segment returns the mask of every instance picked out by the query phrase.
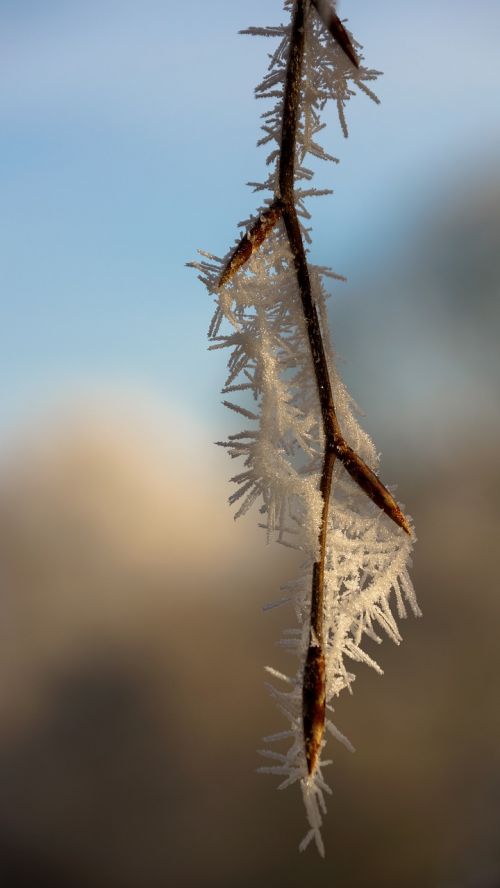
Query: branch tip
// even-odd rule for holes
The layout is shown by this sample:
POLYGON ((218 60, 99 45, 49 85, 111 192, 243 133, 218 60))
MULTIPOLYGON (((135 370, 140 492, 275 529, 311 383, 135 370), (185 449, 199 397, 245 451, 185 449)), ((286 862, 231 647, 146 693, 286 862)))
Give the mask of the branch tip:
POLYGON ((407 519, 394 498, 375 473, 345 441, 342 439, 334 443, 333 450, 351 477, 378 507, 407 534, 411 537, 411 528, 407 519))
POLYGON ((230 256, 219 278, 218 285, 219 289, 225 285, 243 265, 245 265, 251 256, 261 245, 270 232, 281 218, 282 210, 279 200, 277 200, 267 209, 262 211, 251 227, 245 234, 235 249, 230 256))
POLYGON ((347 31, 329 0, 311 0, 322 22, 333 38, 339 45, 345 54, 349 59, 355 68, 359 69, 360 65, 359 60, 355 51, 350 37, 347 31))

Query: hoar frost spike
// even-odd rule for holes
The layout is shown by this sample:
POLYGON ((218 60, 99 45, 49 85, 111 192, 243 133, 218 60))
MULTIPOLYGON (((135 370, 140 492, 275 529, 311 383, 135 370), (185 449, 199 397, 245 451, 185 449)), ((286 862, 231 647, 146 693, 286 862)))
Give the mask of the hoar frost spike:
POLYGON ((280 39, 263 82, 256 88, 256 97, 274 100, 274 106, 263 114, 263 143, 274 146, 268 156, 269 176, 264 183, 252 183, 254 190, 271 192, 257 216, 244 223, 245 234, 224 260, 203 252, 203 261, 192 263, 217 302, 209 333, 212 349, 229 348, 228 375, 223 393, 243 402, 223 401, 251 425, 222 442, 231 457, 242 460, 241 470, 231 479, 238 487, 229 500, 238 506, 235 518, 243 514, 258 500, 267 535, 305 552, 300 577, 285 589, 295 606, 298 627, 285 634, 281 645, 299 658, 296 674, 290 677, 269 668, 270 674, 284 683, 285 690, 269 689, 289 722, 289 730, 265 739, 272 748, 261 751, 271 764, 259 770, 282 776, 281 788, 300 782, 310 828, 301 845, 301 851, 314 839, 321 854, 325 853, 320 830, 328 787, 324 780, 326 731, 352 749, 328 716, 333 710, 332 701, 344 689, 352 690, 351 662, 365 663, 381 673, 379 666, 361 647, 364 635, 378 642, 381 629, 398 644, 401 639, 395 617, 406 616, 405 601, 417 616, 419 612, 407 568, 413 540, 412 526, 376 473, 378 458, 372 442, 356 422, 354 405, 335 370, 327 320, 325 277, 340 278, 329 270, 308 264, 304 242, 310 243, 306 198, 327 193, 308 186, 314 174, 304 165, 308 155, 332 161, 316 139, 323 126, 320 115, 329 100, 336 102, 342 130, 347 137, 345 106, 357 88, 378 101, 367 85, 379 73, 362 66, 361 49, 339 19, 332 0, 286 0, 284 9, 291 14, 291 25, 248 29, 244 33, 280 39), (273 744, 288 741, 288 750, 277 753, 273 744), (223 321, 229 322, 229 331, 221 333, 223 321))

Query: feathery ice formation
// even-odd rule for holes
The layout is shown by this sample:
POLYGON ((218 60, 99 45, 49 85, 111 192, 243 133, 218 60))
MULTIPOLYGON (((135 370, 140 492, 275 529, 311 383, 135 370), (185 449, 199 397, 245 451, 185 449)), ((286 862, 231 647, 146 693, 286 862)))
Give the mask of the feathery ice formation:
POLYGON ((375 661, 362 649, 364 635, 380 643, 381 630, 398 645, 401 639, 395 617, 406 617, 406 603, 417 616, 419 612, 407 568, 413 540, 411 527, 392 497, 377 478, 378 459, 373 443, 355 419, 356 408, 335 369, 328 328, 325 278, 341 278, 328 269, 306 264, 302 241, 310 242, 306 198, 331 193, 310 187, 313 172, 306 166, 307 156, 333 161, 316 140, 323 127, 320 114, 330 100, 336 104, 343 133, 347 136, 345 105, 357 89, 378 101, 367 85, 379 73, 362 67, 360 48, 341 23, 330 0, 287 0, 284 9, 292 15, 291 25, 248 29, 245 33, 279 39, 266 75, 256 90, 257 97, 273 100, 273 107, 264 113, 262 145, 271 144, 266 182, 252 184, 255 191, 271 192, 257 216, 242 223, 246 233, 223 260, 203 252, 201 261, 192 264, 217 302, 209 333, 212 349, 229 348, 228 374, 223 391, 226 406, 242 416, 246 427, 221 443, 241 467, 232 479, 237 488, 230 498, 238 518, 257 502, 268 537, 302 550, 305 558, 300 577, 286 588, 286 597, 295 607, 297 627, 285 634, 281 645, 297 656, 297 670, 291 677, 269 668, 268 672, 283 684, 269 689, 289 723, 288 730, 265 739, 272 748, 260 751, 270 764, 259 770, 281 776, 280 789, 299 781, 310 825, 300 850, 314 839, 321 854, 325 853, 320 831, 328 787, 324 780, 326 731, 352 749, 330 719, 333 701, 345 688, 352 692, 352 663, 364 663, 381 672, 375 661), (289 742, 285 753, 275 751, 275 743, 289 742))

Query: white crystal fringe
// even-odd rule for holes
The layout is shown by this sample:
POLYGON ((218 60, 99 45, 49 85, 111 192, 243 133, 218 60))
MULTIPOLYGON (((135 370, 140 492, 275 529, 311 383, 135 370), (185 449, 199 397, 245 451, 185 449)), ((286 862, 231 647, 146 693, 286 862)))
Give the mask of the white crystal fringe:
MULTIPOLYGON (((258 502, 267 535, 303 551, 305 558, 300 577, 286 587, 279 603, 293 602, 298 626, 283 635, 281 645, 297 656, 296 674, 290 677, 269 666, 268 671, 282 688, 268 687, 289 724, 289 729, 264 739, 269 744, 288 742, 284 754, 268 748, 260 752, 271 763, 258 770, 281 777, 280 790, 299 781, 310 827, 299 848, 303 850, 314 840, 320 854, 325 854, 320 828, 326 810, 325 795, 330 793, 322 772, 331 762, 322 760, 312 775, 308 775, 304 751, 302 720, 302 674, 309 633, 311 574, 317 551, 322 502, 319 486, 323 454, 322 419, 296 275, 284 227, 280 221, 241 269, 219 290, 218 281, 231 251, 222 260, 205 252, 195 266, 216 303, 209 333, 212 349, 229 349, 228 372, 223 393, 231 397, 223 403, 247 421, 245 428, 230 435, 221 444, 241 466, 232 479, 236 488, 230 499, 239 517, 258 502)), ((414 537, 407 537, 369 500, 337 461, 334 470, 325 574, 324 636, 327 671, 327 709, 332 712, 334 699, 345 689, 352 690, 354 664, 363 663, 381 673, 380 667, 362 648, 364 636, 379 642, 381 631, 398 645, 401 640, 396 618, 405 618, 407 604, 415 615, 420 614, 407 568, 414 537)), ((343 135, 347 136, 345 108, 356 89, 379 101, 366 84, 376 79, 378 72, 351 64, 310 7, 308 12, 295 171, 295 198, 304 238, 309 242, 307 198, 331 192, 309 187, 314 174, 306 165, 308 157, 335 161, 317 141, 324 124, 320 118, 328 101, 336 105, 343 135)), ((276 192, 282 125, 283 99, 291 26, 248 28, 244 33, 279 39, 264 79, 256 89, 256 97, 271 100, 272 107, 263 113, 261 145, 269 145, 269 175, 263 183, 250 183, 257 192, 271 192, 262 205, 269 208, 276 192)), ((356 421, 356 407, 336 371, 329 338, 324 277, 341 278, 329 269, 309 266, 313 294, 320 319, 338 420, 346 441, 375 472, 378 459, 373 443, 356 421)), ((326 726, 332 737, 352 750, 351 744, 328 718, 326 726)), ((287 0, 283 8, 290 14, 293 3, 287 0)), ((352 40, 360 59, 361 47, 352 40)), ((248 230, 251 219, 242 224, 248 230)))

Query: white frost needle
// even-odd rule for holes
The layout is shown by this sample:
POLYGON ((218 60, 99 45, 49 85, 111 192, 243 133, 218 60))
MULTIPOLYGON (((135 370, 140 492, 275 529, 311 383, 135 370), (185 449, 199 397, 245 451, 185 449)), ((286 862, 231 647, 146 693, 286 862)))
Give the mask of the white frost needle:
POLYGON ((241 515, 259 500, 261 521, 269 536, 301 550, 305 554, 300 576, 281 591, 294 604, 298 628, 282 638, 282 646, 298 659, 293 677, 271 668, 267 670, 282 686, 269 688, 290 728, 266 741, 289 744, 285 752, 267 751, 262 754, 275 763, 259 770, 282 777, 280 788, 300 783, 309 826, 301 851, 311 842, 324 854, 321 830, 328 787, 324 779, 326 732, 352 751, 351 744, 324 713, 343 690, 353 691, 352 663, 363 663, 380 672, 378 665, 362 648, 365 637, 379 641, 380 630, 398 645, 401 639, 395 617, 405 617, 407 603, 415 615, 420 614, 407 568, 414 536, 411 524, 377 474, 379 460, 374 445, 355 419, 355 407, 335 368, 329 336, 324 278, 342 279, 329 269, 308 264, 304 242, 309 242, 309 231, 302 223, 310 217, 304 200, 330 192, 309 186, 314 173, 306 166, 308 156, 334 161, 318 143, 324 109, 330 101, 336 105, 343 134, 347 137, 346 106, 357 90, 378 101, 368 85, 379 73, 363 66, 361 49, 337 16, 333 0, 285 0, 284 9, 291 18, 289 26, 249 28, 245 33, 279 40, 266 74, 255 94, 273 104, 263 115, 263 137, 259 143, 270 146, 267 180, 251 184, 256 192, 269 192, 262 209, 247 222, 245 235, 223 260, 202 251, 202 261, 192 263, 217 304, 209 332, 213 348, 229 349, 228 374, 223 391, 236 395, 240 403, 223 402, 251 424, 222 443, 232 458, 239 458, 242 470, 232 478, 237 488, 230 499, 241 515))

